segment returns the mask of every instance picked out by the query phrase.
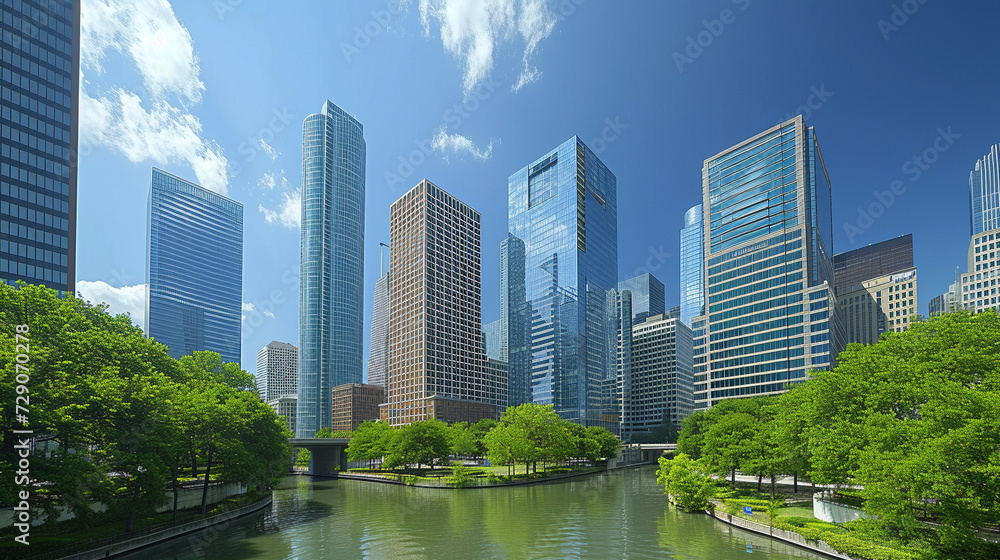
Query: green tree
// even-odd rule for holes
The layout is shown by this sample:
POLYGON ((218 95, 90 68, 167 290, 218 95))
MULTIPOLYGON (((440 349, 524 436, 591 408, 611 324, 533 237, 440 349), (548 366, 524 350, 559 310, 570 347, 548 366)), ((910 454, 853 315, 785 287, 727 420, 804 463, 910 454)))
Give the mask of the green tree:
POLYGON ((711 413, 712 409, 697 411, 685 418, 681 423, 681 427, 677 443, 678 443, 677 452, 686 454, 692 458, 697 459, 701 458, 705 435, 712 423, 716 420, 716 416, 711 413))
POLYGON ((450 449, 446 424, 437 420, 410 423, 398 429, 393 440, 384 463, 390 468, 396 468, 413 464, 418 466, 427 465, 433 468, 436 462, 448 460, 450 449))
POLYGON ((456 457, 466 457, 478 455, 478 447, 476 443, 475 434, 466 422, 457 422, 447 427, 448 436, 451 453, 456 457))
POLYGON ((476 455, 480 457, 485 457, 487 452, 486 449, 486 436, 492 429, 498 425, 497 419, 489 418, 484 418, 468 427, 473 436, 476 447, 476 455))
POLYGON ((618 437, 602 427, 597 426, 587 427, 587 436, 593 438, 598 444, 598 452, 600 458, 608 459, 616 457, 622 445, 618 437))
POLYGON ((374 463, 387 455, 396 431, 386 423, 377 421, 365 421, 354 432, 346 450, 349 461, 369 461, 369 469, 374 468, 374 463))
POLYGON ((685 454, 679 454, 672 459, 659 457, 659 468, 657 472, 657 482, 665 486, 665 493, 671 495, 679 506, 688 511, 701 511, 707 509, 711 506, 711 499, 715 494, 715 484, 708 472, 695 461, 685 454))

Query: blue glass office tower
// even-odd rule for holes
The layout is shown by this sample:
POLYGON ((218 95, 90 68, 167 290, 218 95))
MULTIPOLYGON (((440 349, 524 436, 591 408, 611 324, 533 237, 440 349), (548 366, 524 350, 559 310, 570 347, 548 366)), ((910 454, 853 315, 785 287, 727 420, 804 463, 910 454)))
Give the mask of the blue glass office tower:
POLYGON ((509 235, 500 243, 500 291, 501 291, 498 359, 507 362, 508 388, 507 406, 516 406, 534 401, 531 386, 531 355, 530 314, 525 295, 525 248, 524 241, 509 235))
POLYGON ((524 246, 525 303, 529 322, 532 394, 534 403, 554 405, 555 411, 568 420, 587 425, 611 425, 602 419, 602 388, 609 363, 616 359, 616 349, 609 348, 608 328, 615 323, 608 315, 607 294, 617 286, 617 236, 616 177, 578 137, 573 137, 509 177, 508 234, 524 246))
POLYGON ((171 356, 177 358, 203 349, 220 353, 224 362, 241 363, 242 266, 243 262, 243 207, 240 203, 153 167, 147 228, 146 327, 148 336, 166 345, 171 356))
POLYGON ((680 320, 691 327, 694 318, 704 314, 704 252, 703 248, 704 236, 702 205, 698 204, 687 211, 684 216, 684 226, 680 233, 680 320))
POLYGON ((331 426, 331 390, 333 386, 362 382, 364 273, 363 266, 366 146, 361 123, 328 100, 319 113, 307 116, 303 125, 303 174, 301 228, 301 265, 299 311, 299 374, 296 430, 298 437, 311 437, 320 429, 331 426))
POLYGON ((703 167, 703 207, 705 211, 706 291, 708 352, 707 383, 695 399, 708 406, 726 398, 779 393, 791 383, 804 380, 809 370, 828 368, 842 340, 833 291, 831 187, 815 133, 799 115, 707 159, 703 167))
POLYGON ((2 132, 0 158, 0 281, 10 284, 20 279, 30 284, 40 284, 73 294, 75 283, 77 141, 79 69, 80 2, 66 0, 36 1, 32 0, 0 2, 0 51, 2 55, 0 128, 2 132))
POLYGON ((618 287, 619 291, 627 290, 631 292, 632 323, 640 323, 648 317, 665 313, 665 287, 656 277, 649 273, 644 274, 619 282, 618 287))
POLYGON ((1000 143, 991 147, 990 152, 975 162, 974 168, 970 173, 969 183, 970 193, 971 235, 974 236, 987 231, 1000 228, 1000 152, 1000 143))

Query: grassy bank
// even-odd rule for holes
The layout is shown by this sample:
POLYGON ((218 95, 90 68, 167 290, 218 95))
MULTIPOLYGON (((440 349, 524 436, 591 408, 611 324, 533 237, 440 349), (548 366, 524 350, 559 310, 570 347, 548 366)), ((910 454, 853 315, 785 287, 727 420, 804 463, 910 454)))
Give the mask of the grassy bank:
POLYGON ((559 475, 605 471, 605 467, 581 467, 555 466, 539 467, 537 472, 521 473, 509 476, 507 466, 449 466, 430 469, 411 469, 403 471, 381 470, 370 470, 366 468, 350 469, 347 474, 374 476, 411 485, 421 484, 425 485, 459 487, 500 485, 527 481, 540 480, 559 475))

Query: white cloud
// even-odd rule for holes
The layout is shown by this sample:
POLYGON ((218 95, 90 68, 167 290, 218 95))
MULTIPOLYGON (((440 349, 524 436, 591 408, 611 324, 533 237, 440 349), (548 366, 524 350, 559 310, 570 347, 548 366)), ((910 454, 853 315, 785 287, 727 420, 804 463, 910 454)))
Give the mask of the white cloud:
POLYGON ((267 171, 259 178, 257 185, 260 188, 267 190, 272 190, 279 185, 283 191, 289 190, 290 184, 282 168, 277 174, 271 171, 267 171))
POLYGON ((545 0, 419 0, 419 10, 424 32, 429 35, 432 21, 437 23, 444 48, 461 62, 463 67, 463 85, 466 95, 470 94, 476 86, 486 79, 492 69, 494 52, 498 46, 519 39, 525 44, 522 56, 523 68, 513 88, 515 92, 540 78, 541 72, 533 65, 532 60, 540 42, 551 34, 557 21, 555 14, 548 8, 545 0))
POLYGON ((297 229, 301 227, 301 193, 298 189, 293 191, 282 193, 283 199, 277 210, 269 209, 262 204, 259 205, 259 211, 264 214, 265 221, 269 224, 277 223, 289 229, 297 229))
POLYGON ((243 314, 241 314, 241 320, 246 320, 247 316, 246 313, 261 313, 265 316, 269 318, 275 318, 275 316, 271 310, 266 308, 260 311, 254 303, 247 302, 243 302, 241 306, 243 314))
POLYGON ((162 165, 173 162, 182 162, 190 166, 201 186, 226 195, 228 186, 227 161, 218 143, 203 139, 201 120, 190 112, 190 107, 199 103, 205 87, 201 81, 199 63, 190 34, 177 19, 167 0, 86 0, 81 15, 81 56, 83 68, 96 79, 84 79, 81 89, 81 151, 85 153, 90 144, 100 144, 116 149, 134 163, 149 161, 162 165), (106 76, 104 62, 114 52, 126 58, 142 80, 140 88, 127 88, 116 85, 130 76, 106 76))
POLYGON ((114 315, 125 313, 129 314, 133 322, 139 327, 144 329, 146 289, 146 284, 141 284, 116 288, 102 281, 93 282, 80 280, 76 284, 76 289, 82 299, 95 304, 102 303, 108 303, 108 312, 114 315))
POLYGON ((457 134, 448 134, 443 126, 437 130, 432 140, 432 148, 436 151, 444 153, 446 158, 449 153, 468 153, 478 160, 485 161, 491 157, 494 143, 492 139, 485 149, 481 149, 475 145, 469 137, 457 134))
POLYGON ((262 138, 257 140, 259 144, 269 158, 273 163, 280 156, 280 152, 279 152, 265 141, 262 138))

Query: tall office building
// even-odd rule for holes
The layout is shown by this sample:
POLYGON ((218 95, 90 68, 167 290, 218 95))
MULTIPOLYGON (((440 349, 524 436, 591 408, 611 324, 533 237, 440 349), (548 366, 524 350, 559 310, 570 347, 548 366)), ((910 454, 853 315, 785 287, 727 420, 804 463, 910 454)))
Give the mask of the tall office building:
POLYGON ((349 383, 361 383, 363 374, 363 322, 364 270, 363 265, 366 144, 361 123, 328 100, 320 112, 306 117, 303 126, 303 181, 302 190, 299 315, 299 389, 297 407, 297 436, 312 437, 318 430, 331 425, 331 387, 349 383))
POLYGON ((224 362, 241 363, 242 270, 243 260, 243 204, 153 167, 147 226, 146 326, 147 335, 166 345, 171 356, 178 359, 195 351, 210 350, 220 354, 224 362))
POLYGON ((296 419, 297 397, 293 395, 277 397, 267 402, 267 403, 283 421, 284 424, 292 434, 296 434, 296 419))
POLYGON ((656 315, 632 326, 631 355, 631 392, 629 422, 627 429, 628 433, 653 431, 668 421, 679 427, 681 421, 693 412, 693 337, 691 329, 678 318, 669 318, 665 315, 656 315))
POLYGON ((390 214, 390 265, 389 360, 387 402, 382 408, 381 419, 395 426, 430 419, 475 422, 483 418, 496 418, 498 408, 506 401, 506 378, 492 377, 487 367, 481 320, 481 263, 480 214, 431 182, 424 180, 392 204, 390 214))
POLYGON ((608 292, 617 287, 617 188, 615 176, 578 137, 573 137, 509 177, 508 223, 509 234, 525 247, 525 302, 529 315, 532 390, 534 403, 554 405, 555 411, 567 420, 587 425, 607 425, 602 420, 602 390, 606 368, 616 357, 616 349, 610 348, 605 335, 609 324, 614 324, 605 304, 608 292))
POLYGON ((389 294, 388 275, 384 275, 375 282, 374 295, 373 315, 371 331, 370 352, 368 363, 368 384, 386 387, 388 364, 388 330, 389 294))
POLYGON ((839 294, 852 290, 859 284, 868 280, 890 275, 913 267, 913 251, 912 234, 907 234, 895 238, 834 255, 833 260, 834 264, 835 292, 839 294))
POLYGON ((331 430, 336 431, 354 431, 362 422, 380 420, 380 407, 385 401, 385 387, 376 385, 351 383, 342 385, 332 388, 331 392, 332 412, 332 419, 331 430))
POLYGON ((704 234, 702 205, 698 204, 687 211, 684 216, 684 226, 680 233, 680 317, 683 322, 690 326, 695 318, 704 314, 705 297, 704 288, 704 234))
POLYGON ((946 313, 951 313, 961 309, 959 293, 961 276, 956 269, 956 282, 949 285, 949 291, 935 297, 929 302, 929 312, 928 316, 932 317, 946 313))
POLYGON ((607 295, 609 322, 606 327, 609 352, 614 352, 615 359, 608 361, 605 371, 604 392, 604 410, 600 423, 616 435, 626 438, 626 431, 631 424, 631 404, 634 397, 631 372, 632 358, 632 329, 634 312, 632 306, 633 299, 631 290, 610 290, 607 295))
POLYGON ((531 378, 531 365, 530 308, 525 296, 525 248, 524 241, 509 235, 500 243, 500 345, 498 359, 507 363, 508 393, 507 406, 515 406, 533 402, 531 378))
POLYGON ((647 317, 665 313, 665 287, 656 277, 649 273, 645 273, 638 276, 618 282, 618 291, 630 290, 632 298, 632 322, 643 322, 647 317))
POLYGON ((79 103, 80 3, 68 0, 0 2, 3 27, 0 36, 3 70, 0 82, 3 97, 0 124, 2 151, 0 155, 0 281, 10 285, 21 279, 30 284, 41 284, 73 295, 75 290, 77 150, 79 103))
POLYGON ((884 332, 901 332, 907 330, 911 322, 917 318, 917 287, 916 268, 911 267, 894 273, 866 280, 849 289, 844 289, 837 294, 837 302, 848 343, 874 344, 884 332))
POLYGON ((501 333, 502 321, 499 319, 483 325, 483 331, 485 354, 489 358, 506 361, 503 356, 501 333))
POLYGON ((973 236, 992 230, 1000 228, 1000 143, 991 147, 989 153, 977 160, 969 176, 971 232, 973 236))
POLYGON ((958 284, 958 307, 975 313, 992 308, 1000 309, 1000 253, 1000 229, 982 231, 972 236, 968 253, 968 272, 961 275, 958 284))
POLYGON ((298 349, 292 344, 276 341, 272 341, 257 352, 256 377, 258 393, 263 401, 268 402, 280 397, 297 395, 297 379, 298 349))
POLYGON ((706 300, 708 349, 707 391, 700 396, 707 407, 726 398, 780 393, 791 383, 804 380, 809 369, 827 369, 844 340, 837 319, 833 287, 831 187, 815 132, 799 115, 705 160, 703 168, 703 203, 705 223, 706 300))

